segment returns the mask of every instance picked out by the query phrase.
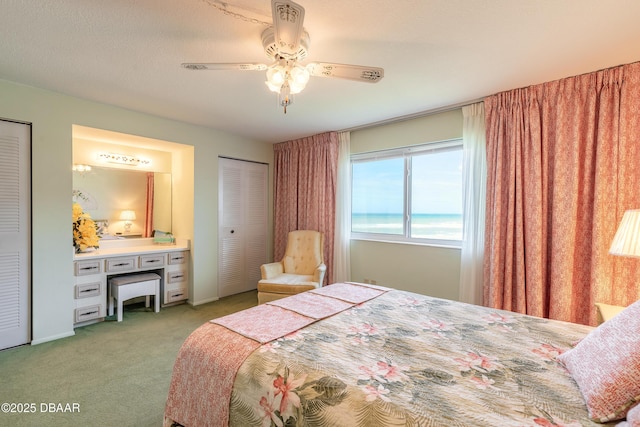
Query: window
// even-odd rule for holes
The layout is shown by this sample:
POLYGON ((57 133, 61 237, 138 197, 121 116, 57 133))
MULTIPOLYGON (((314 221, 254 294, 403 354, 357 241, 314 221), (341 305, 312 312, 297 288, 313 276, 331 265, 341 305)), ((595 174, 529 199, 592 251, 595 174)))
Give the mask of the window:
POLYGON ((461 244, 463 223, 462 216, 462 139, 378 152, 358 154, 351 157, 352 171, 352 238, 399 241, 456 246, 461 244))

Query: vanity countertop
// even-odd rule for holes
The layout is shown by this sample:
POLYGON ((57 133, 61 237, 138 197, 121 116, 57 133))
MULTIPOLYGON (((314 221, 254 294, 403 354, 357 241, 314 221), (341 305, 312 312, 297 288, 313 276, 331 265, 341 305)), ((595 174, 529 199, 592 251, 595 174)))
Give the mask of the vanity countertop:
POLYGON ((100 242, 100 247, 96 250, 88 252, 78 253, 74 253, 74 261, 98 258, 105 258, 129 255, 136 255, 150 253, 186 251, 190 249, 190 241, 186 239, 176 239, 175 244, 154 244, 152 238, 146 238, 142 239, 105 240, 100 242))

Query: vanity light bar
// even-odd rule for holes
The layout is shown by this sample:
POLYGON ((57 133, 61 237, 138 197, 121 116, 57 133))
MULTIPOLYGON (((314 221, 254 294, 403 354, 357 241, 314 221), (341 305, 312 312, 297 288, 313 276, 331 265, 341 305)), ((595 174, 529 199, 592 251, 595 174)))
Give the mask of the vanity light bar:
POLYGON ((87 172, 91 171, 91 166, 89 165, 78 164, 74 164, 72 169, 74 170, 72 171, 83 172, 87 172))
POLYGON ((114 163, 127 165, 132 166, 148 166, 151 162, 150 160, 122 154, 108 153, 101 153, 97 155, 101 161, 105 161, 110 163, 114 163))

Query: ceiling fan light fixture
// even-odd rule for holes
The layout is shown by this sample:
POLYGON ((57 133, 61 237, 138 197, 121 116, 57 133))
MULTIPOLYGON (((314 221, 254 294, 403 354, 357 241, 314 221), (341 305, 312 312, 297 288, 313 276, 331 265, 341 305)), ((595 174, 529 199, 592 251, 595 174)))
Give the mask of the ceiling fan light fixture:
POLYGON ((304 88, 304 86, 299 85, 293 82, 292 81, 289 85, 291 94, 297 94, 301 92, 304 88))
POLYGON ((294 65, 291 69, 289 73, 291 78, 291 82, 300 88, 300 90, 304 89, 309 80, 310 75, 306 68, 299 65, 294 65))
POLYGON ((278 93, 280 92, 281 85, 279 86, 277 86, 268 81, 265 81, 265 83, 268 88, 271 92, 278 93))
POLYGON ((270 91, 278 93, 278 97, 280 106, 284 107, 286 114, 286 107, 292 103, 291 95, 299 93, 304 89, 310 78, 310 74, 306 67, 296 64, 296 62, 281 58, 269 67, 266 73, 266 84, 270 91))
POLYGON ((278 64, 271 67, 267 70, 267 82, 274 86, 280 87, 287 79, 287 68, 282 65, 278 64))
POLYGON ((314 62, 303 66, 298 64, 307 57, 310 39, 308 32, 304 30, 304 21, 305 11, 303 7, 291 0, 271 0, 272 12, 272 24, 265 29, 262 34, 262 42, 265 54, 274 61, 270 66, 260 63, 183 63, 182 67, 191 70, 221 70, 266 71, 266 85, 268 89, 278 95, 278 104, 286 110, 287 106, 292 104, 292 96, 303 91, 311 76, 346 79, 360 82, 375 83, 381 80, 384 75, 384 69, 377 67, 321 62, 314 62))

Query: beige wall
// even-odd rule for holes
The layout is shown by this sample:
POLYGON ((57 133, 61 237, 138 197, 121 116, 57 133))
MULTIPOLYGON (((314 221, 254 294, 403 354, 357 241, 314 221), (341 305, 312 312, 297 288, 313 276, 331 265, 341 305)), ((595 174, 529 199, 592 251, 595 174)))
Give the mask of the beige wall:
POLYGON ((182 190, 175 194, 177 208, 174 235, 192 240, 192 270, 193 286, 191 300, 195 304, 217 299, 217 180, 218 174, 217 159, 220 155, 272 164, 272 146, 218 131, 67 96, 52 92, 0 80, 0 118, 32 123, 32 290, 33 342, 38 343, 73 335, 73 248, 70 235, 72 180, 72 125, 78 125, 169 141, 193 147, 173 157, 172 171, 182 190))
MULTIPOLYGON (((459 296, 460 258, 460 249, 397 243, 351 240, 351 280, 356 281, 372 280, 381 285, 437 297, 457 300, 459 296)), ((446 140, 462 137, 462 113, 460 108, 451 111, 351 132, 351 153, 354 154, 446 140)))

